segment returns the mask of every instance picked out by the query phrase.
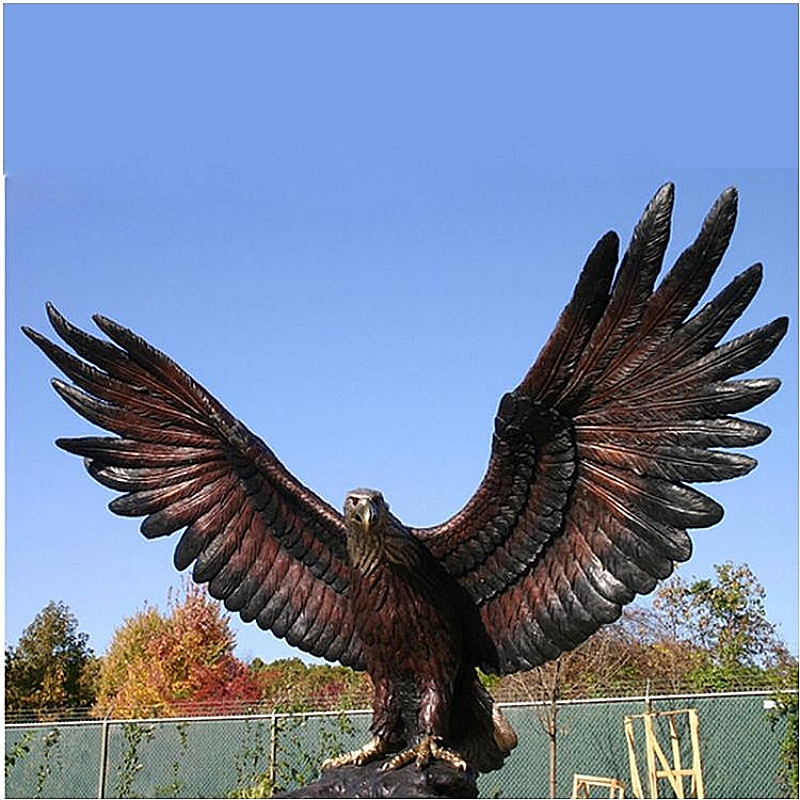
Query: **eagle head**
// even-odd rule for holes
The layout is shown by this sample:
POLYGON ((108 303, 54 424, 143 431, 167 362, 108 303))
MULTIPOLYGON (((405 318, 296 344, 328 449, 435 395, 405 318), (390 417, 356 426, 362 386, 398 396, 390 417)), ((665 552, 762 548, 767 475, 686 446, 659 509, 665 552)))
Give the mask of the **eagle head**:
POLYGON ((354 533, 358 532, 364 535, 379 535, 381 530, 385 529, 389 508, 380 491, 370 489, 360 488, 349 491, 345 499, 344 510, 345 518, 349 530, 354 533))
POLYGON ((360 488, 348 492, 344 505, 344 515, 348 533, 348 550, 352 564, 364 573, 369 572, 388 555, 387 549, 392 550, 391 544, 399 533, 402 538, 402 533, 389 511, 389 507, 381 493, 377 490, 360 488))

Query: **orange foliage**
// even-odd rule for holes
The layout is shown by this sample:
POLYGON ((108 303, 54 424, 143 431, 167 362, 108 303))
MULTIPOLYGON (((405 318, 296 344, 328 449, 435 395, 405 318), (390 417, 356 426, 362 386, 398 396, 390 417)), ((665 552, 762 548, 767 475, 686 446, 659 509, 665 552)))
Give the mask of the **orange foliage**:
POLYGON ((200 587, 185 585, 182 598, 171 598, 169 604, 170 613, 165 616, 153 607, 138 613, 117 630, 104 660, 95 712, 99 715, 117 717, 184 716, 243 710, 260 700, 262 688, 251 671, 233 655, 235 638, 219 606, 200 587))

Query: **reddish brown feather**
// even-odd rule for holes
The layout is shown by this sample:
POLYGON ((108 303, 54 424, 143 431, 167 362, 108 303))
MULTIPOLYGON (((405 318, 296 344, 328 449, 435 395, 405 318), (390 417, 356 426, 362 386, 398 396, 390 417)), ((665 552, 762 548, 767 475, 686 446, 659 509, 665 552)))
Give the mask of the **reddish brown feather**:
POLYGON ((711 278, 716 270, 727 247, 735 224, 737 209, 737 192, 731 188, 722 193, 705 219, 695 242, 681 254, 675 264, 655 291, 646 306, 639 327, 609 363, 605 371, 605 376, 624 374, 645 361, 649 354, 669 339, 693 309, 709 285, 711 278))
POLYGON ((617 396, 627 394, 629 387, 646 384, 654 379, 670 373, 672 369, 694 361, 715 346, 752 300, 761 282, 762 270, 760 265, 755 265, 738 276, 696 315, 680 328, 660 346, 657 357, 651 357, 644 363, 637 362, 620 364, 617 369, 610 371, 595 385, 592 397, 583 404, 584 409, 600 406, 617 396))
POLYGON ((632 240, 615 279, 611 296, 603 315, 598 321, 569 376, 567 385, 557 398, 553 398, 553 404, 563 409, 572 408, 591 391, 595 382, 618 352, 630 341, 632 333, 644 314, 667 247, 674 196, 674 188, 671 183, 662 186, 647 207, 634 232, 632 240))
POLYGON ((237 611, 254 616, 314 655, 343 659, 352 666, 363 667, 361 651, 350 617, 352 612, 345 593, 350 579, 342 517, 291 476, 269 450, 173 361, 128 330, 101 316, 94 319, 116 345, 79 331, 49 305, 48 313, 56 331, 86 363, 31 330, 25 332, 80 388, 56 382, 59 393, 80 415, 124 438, 90 437, 58 440, 62 448, 85 457, 91 475, 125 494, 113 501, 110 509, 124 515, 146 516, 141 529, 148 536, 162 536, 186 528, 175 552, 176 565, 181 569, 195 561, 194 577, 209 584, 210 592, 237 611), (320 636, 308 639, 309 625, 302 606, 313 591, 324 600, 325 627, 347 633, 329 638, 326 648, 319 649, 320 636))
POLYGON ((563 311, 556 326, 533 367, 527 373, 520 385, 520 390, 534 398, 550 402, 561 391, 582 352, 588 339, 605 310, 609 297, 609 290, 617 261, 619 240, 615 233, 611 232, 603 237, 591 252, 581 273, 572 298, 563 311))
MULTIPOLYGON (((721 517, 721 507, 684 483, 725 479, 752 469, 752 458, 708 449, 754 444, 767 436, 768 428, 729 417, 753 406, 778 389, 773 379, 728 380, 764 362, 787 330, 781 319, 721 346, 717 344, 754 296, 762 275, 758 265, 745 272, 687 322, 722 258, 736 221, 736 191, 726 190, 708 215, 695 242, 681 256, 658 287, 654 288, 669 235, 674 190, 667 184, 648 205, 614 279, 618 246, 616 234, 607 234, 591 252, 572 297, 538 359, 517 388, 500 402, 487 475, 463 509, 440 527, 411 531, 462 587, 479 611, 469 633, 480 644, 467 649, 486 669, 507 672, 536 665, 578 644, 617 615, 636 594, 649 591, 691 552, 686 528, 711 525, 721 517)), ((363 651, 348 593, 352 584, 342 516, 291 476, 270 450, 176 364, 132 332, 104 317, 94 319, 111 342, 80 332, 49 305, 52 326, 86 363, 28 329, 26 333, 76 384, 55 384, 60 394, 79 414, 123 438, 86 437, 58 441, 60 447, 85 457, 91 475, 126 494, 111 504, 117 513, 147 515, 142 529, 149 536, 186 528, 174 555, 180 568, 195 562, 195 576, 232 609, 314 654, 363 667, 363 651)), ((408 586, 395 581, 371 587, 367 612, 384 620, 391 603, 421 603, 408 586)), ((403 638, 429 629, 428 621, 411 613, 403 638)))
POLYGON ((719 347, 715 346, 752 299, 762 276, 757 266, 739 276, 693 318, 685 321, 709 284, 731 236, 736 214, 736 191, 726 190, 709 213, 695 242, 679 258, 658 288, 654 288, 669 234, 673 188, 666 186, 656 195, 640 221, 608 297, 608 238, 593 252, 571 300, 540 355, 515 392, 547 400, 562 420, 560 428, 545 415, 504 419, 502 404, 497 421, 522 428, 536 444, 525 504, 504 536, 476 554, 471 546, 476 532, 492 526, 519 473, 519 449, 526 436, 514 434, 505 449, 495 441, 485 479, 463 510, 442 525, 417 533, 479 603, 481 619, 497 650, 497 663, 484 665, 502 672, 524 669, 569 648, 618 615, 635 594, 648 592, 692 551, 686 528, 713 525, 723 513, 714 501, 684 485, 684 481, 722 480, 750 471, 756 462, 748 457, 706 449, 712 447, 747 446, 766 438, 768 428, 726 416, 752 407, 778 389, 773 379, 727 380, 765 361, 782 337, 787 325, 782 319, 719 347), (572 472, 547 460, 547 443, 567 429, 573 442, 572 472), (511 553, 527 552, 529 561, 523 568, 511 553), (528 546, 511 551, 518 537, 528 546))

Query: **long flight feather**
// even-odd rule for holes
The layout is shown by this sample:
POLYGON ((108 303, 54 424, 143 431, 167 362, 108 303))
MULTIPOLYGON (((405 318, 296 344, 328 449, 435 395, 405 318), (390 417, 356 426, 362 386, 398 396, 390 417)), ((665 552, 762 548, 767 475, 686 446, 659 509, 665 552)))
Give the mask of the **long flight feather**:
POLYGON ((674 185, 665 183, 649 203, 635 229, 633 236, 613 285, 610 300, 570 375, 568 383, 554 403, 563 409, 576 407, 582 398, 590 392, 595 381, 640 321, 661 266, 669 238, 670 222, 674 199, 674 185))

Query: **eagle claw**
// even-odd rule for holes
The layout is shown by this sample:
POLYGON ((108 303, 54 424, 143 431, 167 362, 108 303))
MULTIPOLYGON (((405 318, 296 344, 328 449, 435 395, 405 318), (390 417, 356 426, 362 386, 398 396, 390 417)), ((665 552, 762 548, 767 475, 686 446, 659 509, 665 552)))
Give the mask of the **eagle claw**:
POLYGON ((322 769, 338 768, 344 766, 361 766, 385 753, 387 748, 386 742, 378 737, 374 737, 365 745, 361 748, 344 754, 339 756, 324 760, 322 764, 322 769))
POLYGON ((461 771, 466 771, 468 767, 467 762, 455 752, 440 745, 441 739, 427 734, 417 744, 398 753, 381 766, 382 771, 395 770, 415 760, 417 768, 422 769, 426 767, 432 759, 440 760, 461 771))

